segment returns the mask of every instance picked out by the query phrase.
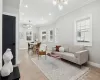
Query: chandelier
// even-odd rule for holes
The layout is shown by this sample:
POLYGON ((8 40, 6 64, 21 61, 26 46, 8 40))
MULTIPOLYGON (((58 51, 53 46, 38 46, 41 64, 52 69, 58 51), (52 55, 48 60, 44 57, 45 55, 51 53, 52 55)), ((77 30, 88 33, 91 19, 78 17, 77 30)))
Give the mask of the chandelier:
POLYGON ((68 0, 53 0, 53 5, 58 5, 58 7, 61 11, 63 8, 64 3, 65 5, 68 4, 68 0))
POLYGON ((23 24, 22 27, 27 29, 31 29, 33 26, 31 23, 30 19, 28 24, 23 24))

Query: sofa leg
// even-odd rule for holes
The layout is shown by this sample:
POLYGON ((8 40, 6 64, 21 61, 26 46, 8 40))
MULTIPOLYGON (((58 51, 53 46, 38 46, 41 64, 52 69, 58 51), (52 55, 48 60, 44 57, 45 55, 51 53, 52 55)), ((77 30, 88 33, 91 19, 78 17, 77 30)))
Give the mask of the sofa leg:
POLYGON ((84 62, 84 66, 88 66, 88 65, 87 61, 85 64, 84 62))
POLYGON ((82 65, 80 65, 80 70, 82 67, 82 65))
POLYGON ((82 68, 82 64, 78 66, 80 66, 80 70, 82 68))
POLYGON ((78 65, 78 66, 81 70, 82 66, 82 65, 78 65))

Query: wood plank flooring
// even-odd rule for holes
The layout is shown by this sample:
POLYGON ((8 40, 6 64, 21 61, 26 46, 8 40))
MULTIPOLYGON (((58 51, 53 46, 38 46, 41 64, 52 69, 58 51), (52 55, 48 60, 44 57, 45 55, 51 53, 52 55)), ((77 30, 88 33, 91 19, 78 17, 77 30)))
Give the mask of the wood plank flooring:
MULTIPOLYGON (((21 79, 19 80, 48 80, 46 77, 38 68, 30 59, 30 57, 27 52, 26 50, 20 50, 19 57, 21 62, 19 66, 20 71, 21 75, 21 79)), ((100 80, 100 69, 99 68, 91 67, 90 66, 90 70, 89 73, 82 79, 85 80, 100 80)))

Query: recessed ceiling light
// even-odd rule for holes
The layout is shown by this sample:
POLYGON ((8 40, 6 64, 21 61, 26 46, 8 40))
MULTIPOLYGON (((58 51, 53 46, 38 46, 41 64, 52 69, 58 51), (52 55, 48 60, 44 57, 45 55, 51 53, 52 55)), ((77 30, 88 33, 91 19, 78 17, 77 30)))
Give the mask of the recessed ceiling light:
POLYGON ((68 4, 68 1, 65 1, 64 4, 68 4))
POLYGON ((28 8, 28 5, 23 6, 27 8, 28 8))
POLYGON ((53 5, 56 5, 58 3, 54 0, 53 1, 53 5))
POLYGON ((63 8, 63 6, 62 5, 58 5, 59 10, 62 10, 63 8))
POLYGON ((51 15, 51 13, 48 14, 51 15))

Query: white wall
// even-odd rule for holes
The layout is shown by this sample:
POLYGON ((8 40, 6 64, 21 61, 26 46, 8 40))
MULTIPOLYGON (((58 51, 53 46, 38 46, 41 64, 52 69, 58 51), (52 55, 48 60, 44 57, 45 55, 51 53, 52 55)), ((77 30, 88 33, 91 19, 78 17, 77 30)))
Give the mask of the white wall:
POLYGON ((52 48, 52 45, 53 47, 56 43, 55 42, 55 38, 56 37, 54 37, 53 42, 49 42, 48 39, 48 31, 51 29, 53 29, 54 33, 54 36, 55 36, 55 30, 56 24, 55 23, 48 26, 40 27, 39 30, 39 39, 41 42, 41 38, 40 40, 41 36, 40 38, 41 32, 42 30, 46 30, 47 32, 47 38, 46 42, 43 42, 47 44, 49 50, 53 49, 52 48))
POLYGON ((0 71, 2 67, 2 0, 0 0, 0 71))
MULTIPOLYGON (((100 65, 100 0, 96 0, 98 1, 93 2, 82 7, 70 13, 69 13, 62 17, 57 20, 56 24, 53 25, 59 29, 59 33, 58 38, 60 44, 69 44, 67 43, 72 44, 74 44, 74 20, 76 20, 78 18, 85 16, 89 14, 92 14, 93 19, 92 23, 93 29, 93 44, 90 48, 89 46, 88 48, 90 52, 89 57, 90 61, 97 63, 99 63, 100 65)), ((54 26, 47 26, 49 28, 54 26)), ((44 28, 40 28, 40 30, 42 29, 44 28)), ((46 28, 45 26, 44 29, 46 28)))
POLYGON ((19 10, 10 6, 3 5, 3 12, 5 12, 13 14, 19 14, 19 10))
MULTIPOLYGON (((20 39, 19 44, 19 48, 22 49, 28 49, 28 42, 26 40, 26 32, 28 29, 23 28, 21 23, 19 27, 21 28, 19 28, 19 32, 22 32, 24 34, 24 38, 22 39, 20 39)), ((34 34, 38 33, 37 32, 36 26, 35 28, 34 26, 31 30, 33 31, 33 41, 34 39, 34 34)))

